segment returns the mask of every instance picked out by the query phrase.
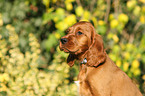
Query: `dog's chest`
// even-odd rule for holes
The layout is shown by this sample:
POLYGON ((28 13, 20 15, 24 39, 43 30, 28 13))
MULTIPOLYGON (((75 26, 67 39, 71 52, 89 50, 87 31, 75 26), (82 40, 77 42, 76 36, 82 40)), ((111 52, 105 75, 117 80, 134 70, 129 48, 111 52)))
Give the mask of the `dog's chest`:
POLYGON ((75 82, 78 87, 78 92, 80 96, 92 96, 91 92, 89 87, 91 87, 85 82, 87 81, 75 81, 75 82))
POLYGON ((80 81, 74 81, 74 82, 76 85, 78 89, 79 92, 80 86, 80 81))
POLYGON ((82 67, 82 68, 79 73, 78 77, 78 81, 75 81, 76 86, 77 84, 79 94, 82 96, 91 96, 90 88, 89 87, 91 86, 88 85, 87 78, 87 67, 82 67))
POLYGON ((78 79, 77 81, 74 81, 78 88, 78 90, 79 90, 83 83, 86 79, 86 71, 87 70, 83 69, 79 72, 78 79))

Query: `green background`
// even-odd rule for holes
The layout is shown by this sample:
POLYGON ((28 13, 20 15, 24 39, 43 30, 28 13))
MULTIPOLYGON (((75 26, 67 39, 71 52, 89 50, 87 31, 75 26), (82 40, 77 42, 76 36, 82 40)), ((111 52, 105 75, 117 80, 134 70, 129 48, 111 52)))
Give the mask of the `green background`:
POLYGON ((79 68, 77 62, 71 69, 66 63, 66 59, 68 54, 60 51, 58 46, 60 38, 65 35, 65 30, 77 22, 82 21, 87 21, 91 22, 94 26, 97 33, 103 37, 105 49, 109 56, 133 81, 145 96, 145 0, 0 0, 0 95, 3 96, 77 96, 77 87, 74 83, 75 79, 76 81, 79 68))

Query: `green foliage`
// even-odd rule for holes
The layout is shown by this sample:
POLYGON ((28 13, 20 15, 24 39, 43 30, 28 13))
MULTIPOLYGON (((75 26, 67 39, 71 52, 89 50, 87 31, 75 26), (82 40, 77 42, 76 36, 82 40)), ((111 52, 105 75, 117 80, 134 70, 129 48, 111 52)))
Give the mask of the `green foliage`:
POLYGON ((104 44, 107 52, 109 56, 121 69, 127 73, 129 77, 133 79, 144 95, 145 93, 145 39, 145 0, 131 0, 127 1, 115 0, 114 1, 108 0, 99 0, 95 1, 84 0, 83 2, 80 0, 0 0, 0 41, 0 95, 5 96, 25 95, 32 96, 77 96, 77 86, 72 82, 76 79, 78 72, 78 63, 72 69, 66 63, 67 54, 59 50, 58 46, 61 36, 65 35, 65 30, 74 24, 79 21, 89 21, 93 24, 96 29, 96 32, 102 36, 104 40, 104 44))
POLYGON ((57 47, 57 51, 55 55, 54 54, 54 59, 49 67, 44 70, 39 70, 38 67, 38 62, 40 54, 40 46, 34 34, 30 33, 28 37, 29 49, 29 50, 24 53, 21 52, 19 47, 18 46, 19 42, 19 38, 15 31, 15 28, 10 25, 7 25, 6 28, 9 32, 8 41, 7 41, 1 37, 0 44, 1 44, 0 51, 0 58, 1 60, 0 65, 1 63, 0 72, 1 72, 0 77, 0 82, 1 86, 0 90, 0 94, 4 94, 5 91, 7 95, 11 96, 18 95, 22 95, 26 96, 27 95, 31 96, 40 95, 40 96, 44 95, 53 96, 57 96, 65 94, 66 95, 75 96, 77 92, 75 92, 77 88, 74 84, 69 84, 69 79, 68 81, 69 75, 69 66, 64 61, 64 57, 65 59, 67 54, 61 52, 57 47))

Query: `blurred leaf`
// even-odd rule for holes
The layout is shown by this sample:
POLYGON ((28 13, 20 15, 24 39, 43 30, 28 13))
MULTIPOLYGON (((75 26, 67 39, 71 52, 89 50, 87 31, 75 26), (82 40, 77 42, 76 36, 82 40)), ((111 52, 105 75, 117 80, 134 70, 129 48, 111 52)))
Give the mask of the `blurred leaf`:
POLYGON ((57 44, 58 40, 56 38, 54 34, 50 34, 47 40, 44 40, 42 46, 44 46, 44 49, 45 47, 48 52, 49 52, 52 47, 57 44))
POLYGON ((43 24, 46 24, 47 23, 54 18, 54 14, 50 12, 51 13, 47 13, 43 14, 43 24))
POLYGON ((97 30, 99 34, 104 35, 106 33, 107 29, 105 26, 98 26, 97 30))
POLYGON ((37 18, 36 20, 35 18, 35 26, 38 27, 40 26, 42 22, 41 18, 37 18))

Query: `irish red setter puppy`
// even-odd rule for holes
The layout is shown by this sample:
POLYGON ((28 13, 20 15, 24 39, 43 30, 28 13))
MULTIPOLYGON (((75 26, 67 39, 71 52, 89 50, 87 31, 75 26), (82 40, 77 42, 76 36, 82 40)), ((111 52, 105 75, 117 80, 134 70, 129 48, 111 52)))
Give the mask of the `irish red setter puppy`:
POLYGON ((67 29, 67 35, 61 38, 60 43, 60 49, 64 51, 65 52, 69 53, 69 55, 67 59, 67 63, 72 67, 74 65, 74 61, 77 60, 81 61, 80 62, 80 71, 78 77, 79 92, 80 96, 142 96, 142 95, 138 89, 133 83, 129 77, 119 68, 114 64, 114 63, 108 56, 104 49, 102 37, 96 33, 94 28, 92 24, 88 22, 79 22, 67 29))

